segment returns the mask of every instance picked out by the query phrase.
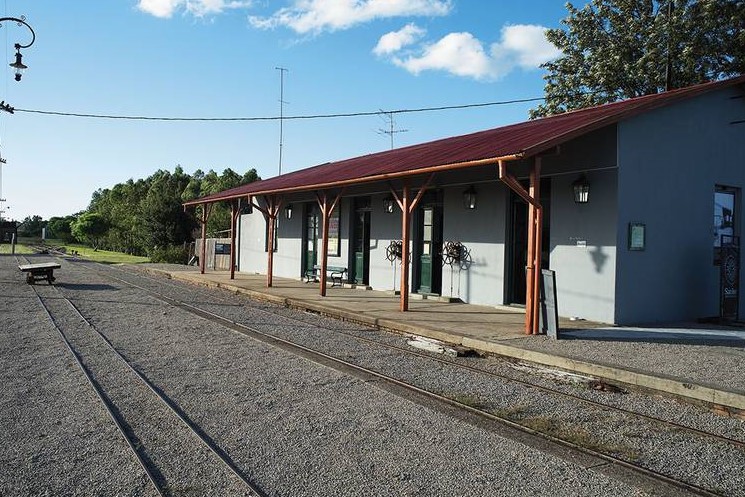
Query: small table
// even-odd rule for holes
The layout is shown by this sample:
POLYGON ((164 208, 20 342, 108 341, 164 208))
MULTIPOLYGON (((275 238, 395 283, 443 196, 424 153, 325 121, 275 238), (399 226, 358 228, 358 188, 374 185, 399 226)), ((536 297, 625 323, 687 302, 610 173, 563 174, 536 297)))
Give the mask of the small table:
POLYGON ((26 282, 29 284, 35 284, 36 281, 47 280, 50 285, 56 280, 53 274, 54 269, 58 269, 62 266, 58 263, 49 262, 47 263, 27 264, 18 266, 19 270, 26 273, 26 282))

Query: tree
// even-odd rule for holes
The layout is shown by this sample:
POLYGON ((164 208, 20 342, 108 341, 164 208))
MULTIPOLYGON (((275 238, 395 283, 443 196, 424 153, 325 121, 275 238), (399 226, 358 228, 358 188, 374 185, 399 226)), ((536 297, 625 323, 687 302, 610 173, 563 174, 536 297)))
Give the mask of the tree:
POLYGON ((36 215, 32 216, 28 216, 22 221, 18 227, 18 235, 22 237, 32 237, 41 238, 42 234, 42 230, 46 225, 41 216, 36 215))
POLYGON ((548 29, 546 38, 564 53, 557 59, 542 65, 549 72, 545 77, 545 102, 529 113, 532 118, 560 113, 571 110, 659 92, 732 76, 745 72, 745 0, 593 0, 579 10, 570 3, 565 4, 569 14, 562 22, 567 29, 548 29))
POLYGON ((109 224, 101 214, 93 212, 86 212, 79 217, 76 221, 72 223, 71 228, 72 233, 78 240, 88 242, 97 251, 100 239, 105 235, 109 228, 109 224))
POLYGON ((51 237, 59 239, 66 243, 68 243, 74 239, 71 228, 71 224, 76 220, 76 216, 66 216, 64 217, 52 217, 48 220, 47 225, 48 230, 51 232, 51 237))

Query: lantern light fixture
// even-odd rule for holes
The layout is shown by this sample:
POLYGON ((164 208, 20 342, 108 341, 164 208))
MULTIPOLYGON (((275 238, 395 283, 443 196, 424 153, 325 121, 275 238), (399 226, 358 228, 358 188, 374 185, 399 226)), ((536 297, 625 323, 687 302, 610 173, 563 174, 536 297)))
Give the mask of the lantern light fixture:
POLYGON ((476 209, 477 195, 475 188, 471 185, 468 189, 463 192, 463 203, 466 210, 472 210, 476 209))
POLYGON ((20 52, 20 45, 16 44, 17 53, 15 55, 15 62, 8 65, 15 69, 15 80, 20 81, 24 72, 29 67, 22 63, 22 55, 20 52))
POLYGON ((394 198, 390 195, 389 195, 384 198, 382 203, 384 212, 387 213, 393 213, 394 209, 394 198))
POLYGON ((589 193, 590 185, 584 173, 582 176, 572 183, 573 194, 575 203, 583 204, 588 202, 589 198, 589 193))
POLYGON ((292 204, 288 204, 285 208, 285 215, 288 220, 292 218, 293 208, 292 204))

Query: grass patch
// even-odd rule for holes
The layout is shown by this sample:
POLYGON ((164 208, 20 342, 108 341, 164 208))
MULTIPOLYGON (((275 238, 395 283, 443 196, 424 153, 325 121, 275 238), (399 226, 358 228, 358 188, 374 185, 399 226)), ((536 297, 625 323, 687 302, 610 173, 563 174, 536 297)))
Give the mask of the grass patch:
MULTIPOLYGON (((15 249, 15 254, 29 254, 33 253, 33 249, 32 251, 28 246, 16 244, 15 249)), ((11 248, 11 244, 2 243, 4 244, 0 244, 0 254, 12 254, 11 248)))
MULTIPOLYGON (((33 253, 32 247, 44 246, 49 248, 60 249, 64 249, 68 255, 72 255, 73 251, 77 251, 79 257, 106 264, 128 263, 131 264, 150 262, 148 257, 130 255, 118 252, 102 250, 95 251, 90 247, 84 245, 65 243, 61 240, 50 239, 43 241, 38 238, 19 238, 19 244, 25 244, 16 246, 16 251, 18 254, 21 247, 27 251, 22 253, 33 253)), ((8 254, 10 249, 8 248, 8 254)))
POLYGON ((594 451, 610 455, 621 458, 630 462, 635 462, 639 460, 640 454, 636 449, 603 441, 599 439, 591 433, 583 429, 573 425, 566 425, 555 419, 541 416, 523 418, 519 423, 531 429, 594 451))
MULTIPOLYGON (((69 256, 73 251, 77 251, 79 257, 102 263, 110 264, 125 263, 129 263, 133 264, 140 263, 149 262, 149 257, 135 256, 117 252, 102 250, 95 251, 90 247, 73 244, 60 245, 64 248, 69 256)), ((60 246, 55 245, 55 248, 60 248, 60 246)))
POLYGON ((469 394, 458 393, 452 394, 447 394, 447 393, 442 395, 454 401, 467 406, 477 409, 482 409, 486 407, 486 403, 481 399, 477 396, 469 394))

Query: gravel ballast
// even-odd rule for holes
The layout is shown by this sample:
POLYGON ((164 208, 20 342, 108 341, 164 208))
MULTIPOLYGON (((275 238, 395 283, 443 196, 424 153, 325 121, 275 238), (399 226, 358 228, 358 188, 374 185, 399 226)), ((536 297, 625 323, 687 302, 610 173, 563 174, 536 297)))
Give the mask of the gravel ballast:
MULTIPOLYGON (((139 274, 97 267, 93 273, 85 263, 64 262, 58 276, 58 288, 143 373, 186 412, 268 495, 644 495, 641 490, 565 459, 561 459, 394 395, 372 382, 366 382, 231 331, 222 326, 161 303, 143 292, 105 278, 106 271, 144 286, 151 284, 223 315, 352 358, 431 388, 487 399, 509 399, 514 404, 530 404, 531 410, 589 417, 584 422, 624 429, 622 418, 604 423, 597 414, 575 413, 574 406, 547 399, 559 407, 540 404, 524 390, 508 385, 466 377, 422 360, 415 361, 372 347, 362 350, 359 345, 323 331, 335 327, 369 336, 374 332, 360 327, 295 312, 304 322, 281 318, 295 311, 249 302, 245 298, 166 281, 144 280, 139 274), (270 312, 253 312, 252 304, 270 312)), ((2 375, 17 379, 13 397, 4 393, 0 427, 4 447, 20 446, 15 452, 4 451, 10 472, 2 477, 2 495, 28 495, 30 488, 47 488, 73 470, 88 478, 74 481, 80 495, 147 495, 142 473, 83 379, 51 330, 51 325, 15 267, 15 258, 0 256, 0 282, 4 289, 3 314, 17 316, 1 325, 2 375), (32 417, 31 398, 36 390, 52 381, 60 383, 55 392, 44 392, 39 403, 68 403, 78 428, 96 419, 95 435, 109 434, 109 446, 88 445, 90 436, 67 435, 75 452, 97 451, 92 458, 66 458, 67 468, 58 460, 44 460, 25 488, 22 484, 24 462, 38 454, 62 450, 57 438, 67 431, 56 423, 64 409, 57 408, 45 414, 51 435, 40 440, 31 426, 17 427, 17 420, 32 417), (24 368, 16 350, 21 334, 29 340, 45 342, 52 355, 35 345, 27 352, 37 369, 24 368), (112 477, 119 485, 106 488, 112 477)), ((713 461, 739 455, 701 447, 690 456, 713 461)), ((490 359, 464 359, 520 376, 520 371, 490 359)), ((724 465, 719 476, 729 487, 744 486, 724 465)), ((716 427, 717 418, 696 411, 697 424, 716 427)), ((741 421, 727 419, 724 425, 735 433, 741 421)), ((401 341, 401 337, 377 332, 382 341, 401 341)), ((634 404, 630 394, 615 402, 634 404)), ((666 412, 676 407, 674 402, 659 408, 666 412)), ((638 403, 648 403, 655 398, 639 397, 638 403)))

